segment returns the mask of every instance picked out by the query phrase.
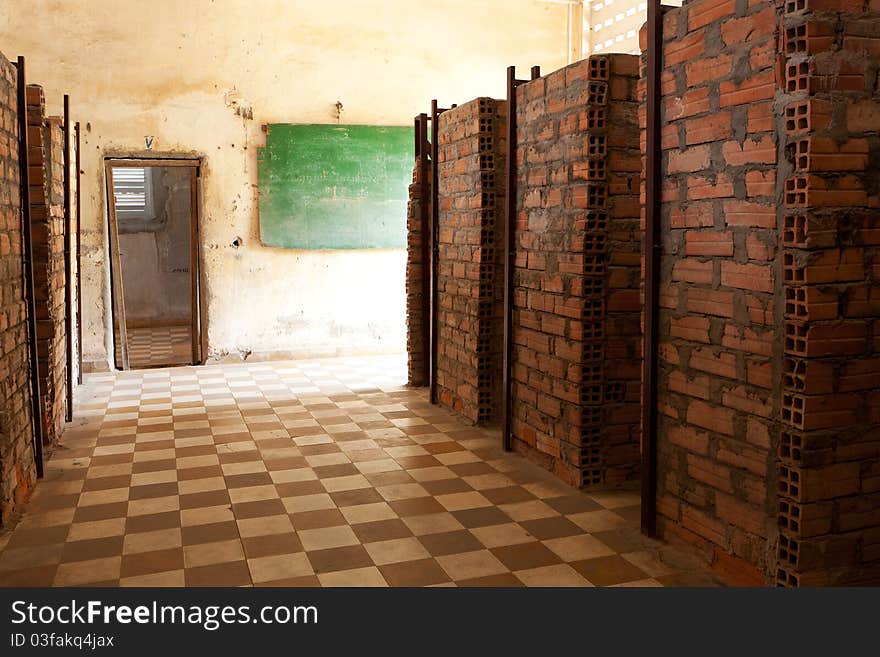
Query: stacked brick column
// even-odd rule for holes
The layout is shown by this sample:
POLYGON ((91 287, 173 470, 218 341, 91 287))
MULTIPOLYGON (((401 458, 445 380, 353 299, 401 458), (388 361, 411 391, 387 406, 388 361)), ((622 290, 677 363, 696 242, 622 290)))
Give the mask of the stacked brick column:
POLYGON ((438 150, 439 237, 438 242, 438 341, 437 378, 439 401, 475 423, 483 424, 497 420, 501 409, 501 374, 503 343, 503 247, 506 102, 487 98, 479 98, 441 114, 437 128, 438 150))
POLYGON ((878 14, 845 14, 836 0, 737 3, 697 0, 665 13, 661 102, 662 187, 659 345, 658 524, 663 536, 684 540, 702 549, 721 575, 734 582, 754 584, 860 583, 878 580, 880 416, 876 383, 880 286, 876 264, 880 111, 876 78, 880 58, 878 14))
POLYGON ((637 58, 627 55, 595 56, 517 88, 517 199, 518 221, 514 283, 512 422, 514 446, 575 487, 622 483, 637 478, 638 448, 640 346, 638 281, 639 261, 638 189, 639 167, 636 92, 637 58))
POLYGON ((0 525, 19 510, 29 496, 36 478, 31 442, 32 430, 26 315, 23 284, 22 257, 22 235, 20 207, 18 133, 16 75, 14 67, 0 53, 0 525))
POLYGON ((420 180, 421 170, 418 160, 414 167, 412 183, 409 187, 409 198, 407 210, 407 264, 406 275, 408 382, 413 386, 428 386, 427 357, 424 348, 425 336, 430 327, 425 325, 423 306, 425 295, 430 294, 423 273, 423 240, 429 240, 430 236, 422 236, 421 209, 426 203, 430 213, 431 191, 431 169, 429 164, 427 168, 427 180, 420 180))
POLYGON ((779 469, 777 584, 785 586, 880 582, 880 341, 880 175, 877 170, 880 153, 880 95, 876 79, 880 56, 880 6, 871 15, 842 0, 787 0, 781 5, 785 77, 779 80, 779 98, 783 111, 781 131, 786 157, 780 172, 779 191, 783 199, 781 239, 785 326, 779 469))
POLYGON ((28 85, 27 96, 30 193, 38 347, 40 386, 43 403, 44 442, 50 444, 57 441, 63 428, 66 378, 65 371, 66 365, 64 323, 64 291, 65 285, 64 262, 63 179, 63 138, 59 120, 45 118, 45 103, 42 88, 35 85, 28 85))

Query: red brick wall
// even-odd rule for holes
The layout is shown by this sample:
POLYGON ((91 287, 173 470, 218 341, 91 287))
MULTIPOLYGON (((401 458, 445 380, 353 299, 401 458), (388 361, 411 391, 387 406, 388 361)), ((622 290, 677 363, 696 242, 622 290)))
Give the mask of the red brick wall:
POLYGON ((29 84, 27 90, 29 138, 29 163, 32 239, 34 254, 34 272, 37 324, 40 390, 43 401, 44 442, 49 445, 57 441, 63 429, 66 378, 64 274, 63 163, 63 133, 58 119, 45 119, 45 104, 42 87, 29 84))
POLYGON ((876 575, 880 518, 877 477, 880 435, 876 387, 861 377, 877 368, 878 280, 872 248, 878 209, 877 157, 877 41, 855 36, 880 34, 876 19, 840 21, 832 0, 823 0, 821 19, 814 1, 723 3, 699 0, 670 11, 664 17, 662 96, 662 187, 659 346, 658 509, 661 534, 694 544, 713 560, 717 570, 733 582, 794 584, 865 581, 876 575))
POLYGON ((638 462, 640 373, 639 281, 640 243, 638 188, 640 172, 636 93, 639 60, 633 55, 594 56, 517 88, 517 226, 514 280, 512 423, 514 447, 575 486, 619 484, 636 479, 638 462))
POLYGON ((48 157, 46 163, 50 234, 47 254, 49 262, 48 273, 50 283, 47 304, 51 324, 46 324, 46 330, 52 332, 49 338, 50 356, 46 363, 54 397, 49 418, 51 429, 50 441, 56 442, 63 432, 66 406, 67 359, 65 325, 66 316, 65 271, 64 176, 64 143, 63 120, 59 117, 50 117, 44 127, 48 157))
POLYGON ((778 81, 785 160, 781 164, 776 188, 783 201, 781 234, 784 326, 783 393, 780 419, 777 584, 802 585, 880 583, 880 290, 880 92, 876 78, 880 62, 880 5, 874 3, 874 13, 861 14, 861 7, 841 0, 787 0, 782 7, 782 40, 785 76, 778 81))
POLYGON ((439 401, 474 423, 489 423, 498 419, 501 408, 501 374, 503 343, 503 247, 506 102, 484 97, 441 113, 438 123, 438 266, 438 335, 437 380, 439 401))
POLYGON ((659 338, 658 525, 663 536, 686 540, 704 551, 711 560, 716 552, 734 557, 717 561, 743 582, 762 583, 773 566, 770 544, 775 531, 775 454, 781 398, 781 284, 777 260, 777 209, 776 204, 777 138, 773 107, 777 53, 775 8, 766 1, 735 12, 734 4, 700 0, 669 11, 664 18, 662 93, 662 188, 659 338))
POLYGON ((431 238, 422 234, 421 209, 423 204, 427 204, 430 213, 431 189, 431 167, 428 163, 426 180, 422 181, 420 177, 421 170, 417 160, 413 172, 413 181, 409 188, 409 199, 407 211, 407 229, 408 233, 406 274, 408 381, 411 386, 428 386, 427 357, 424 347, 425 334, 430 330, 425 324, 423 309, 424 298, 429 292, 423 273, 423 240, 431 238))
POLYGON ((19 510, 29 496, 36 478, 31 442, 32 430, 26 314, 22 265, 22 238, 20 204, 16 74, 14 67, 0 53, 0 524, 19 510))

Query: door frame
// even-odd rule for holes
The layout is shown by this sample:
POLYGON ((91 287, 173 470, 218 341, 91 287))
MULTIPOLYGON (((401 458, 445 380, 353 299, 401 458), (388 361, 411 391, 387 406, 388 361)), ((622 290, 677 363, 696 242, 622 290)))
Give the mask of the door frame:
POLYGON ((190 237, 191 347, 191 365, 200 365, 204 362, 202 292, 202 270, 200 241, 199 182, 201 178, 202 158, 163 156, 152 157, 104 156, 105 194, 107 207, 110 262, 111 325, 119 324, 121 368, 116 361, 116 334, 113 335, 113 364, 117 369, 130 370, 124 297, 124 284, 119 247, 118 224, 113 186, 113 169, 125 167, 151 168, 160 167, 187 167, 190 171, 190 204, 191 208, 190 237))

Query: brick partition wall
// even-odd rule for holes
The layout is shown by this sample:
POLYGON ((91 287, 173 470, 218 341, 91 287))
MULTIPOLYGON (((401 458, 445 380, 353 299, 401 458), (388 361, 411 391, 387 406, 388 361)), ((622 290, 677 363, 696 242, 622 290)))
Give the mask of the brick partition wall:
POLYGON ((440 403, 475 423, 484 424, 497 421, 501 412, 503 336, 503 252, 506 101, 479 98, 441 113, 437 127, 438 153, 438 320, 437 390, 440 403))
POLYGON ((429 294, 423 271, 423 240, 431 238, 422 235, 421 210, 423 204, 427 204, 430 213, 431 191, 431 164, 427 165, 427 180, 420 180, 421 170, 417 160, 413 172, 413 180, 409 187, 409 199, 407 209, 407 234, 406 305, 408 372, 408 385, 421 387, 429 384, 427 358, 424 348, 425 335, 429 328, 425 323, 423 311, 424 296, 429 294))
POLYGON ((63 119, 59 117, 49 117, 44 126, 47 157, 46 163, 49 218, 48 272, 49 280, 49 295, 47 303, 50 318, 45 330, 52 331, 48 338, 50 347, 47 365, 53 396, 51 409, 47 408, 51 430, 50 440, 55 443, 63 432, 66 406, 67 365, 66 326, 66 301, 64 197, 64 142, 63 119))
POLYGON ((59 119, 45 117, 45 102, 42 87, 28 84, 27 91, 29 138, 29 168, 32 235, 40 385, 43 407, 44 444, 55 444, 63 429, 66 378, 64 275, 63 162, 63 137, 59 119))
POLYGON ((636 92, 639 59, 631 55, 595 56, 517 87, 517 226, 514 280, 512 427, 514 447, 574 486, 613 485, 637 480, 639 459, 640 337, 639 263, 640 241, 638 188, 640 171, 636 92))
POLYGON ((777 238, 776 180, 777 142, 773 107, 777 53, 775 8, 765 2, 735 13, 734 1, 720 3, 700 0, 669 11, 664 18, 662 93, 662 185, 658 401, 658 528, 663 536, 693 543, 740 583, 763 583, 773 561, 768 539, 775 531, 775 471, 773 447, 777 439, 781 398, 780 279, 776 262, 777 238))
POLYGON ((698 0, 664 14, 661 120, 662 182, 658 400, 658 527, 663 536, 696 545, 729 582, 749 584, 855 583, 876 577, 878 552, 878 397, 869 373, 877 370, 878 279, 872 246, 877 240, 877 87, 877 41, 866 37, 880 34, 876 19, 843 23, 833 0, 788 0, 783 3, 698 0))
POLYGON ((32 434, 28 344, 22 268, 22 238, 20 204, 16 69, 0 53, 0 526, 19 511, 29 497, 36 479, 35 467, 31 443, 32 434))

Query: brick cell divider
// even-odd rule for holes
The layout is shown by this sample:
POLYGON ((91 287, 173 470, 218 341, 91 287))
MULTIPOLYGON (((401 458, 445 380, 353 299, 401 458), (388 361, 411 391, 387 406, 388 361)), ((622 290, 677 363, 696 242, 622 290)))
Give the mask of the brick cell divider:
POLYGON ((517 87, 517 228, 514 244, 511 411, 513 446, 575 487, 619 485, 637 482, 639 454, 640 338, 639 315, 639 163, 636 101, 637 58, 629 55, 596 56, 517 87))
POLYGON ((735 583, 794 585, 880 582, 880 396, 877 391, 880 302, 877 166, 870 161, 879 151, 880 99, 875 82, 880 56, 880 7, 833 0, 791 0, 749 3, 697 0, 664 13, 661 119, 662 175, 662 248, 658 353, 658 529, 665 539, 687 542, 702 552, 722 576, 735 583))
MULTIPOLYGON (((769 2, 746 7, 729 0, 720 3, 700 0, 664 11, 661 80, 661 236, 658 327, 657 527, 660 537, 692 545, 734 581, 762 585, 771 569, 769 542, 775 523, 771 512, 774 497, 772 451, 778 428, 773 420, 781 404, 778 380, 781 355, 777 328, 780 321, 777 286, 775 188, 777 161, 772 107, 776 61, 775 10, 769 2)), ((644 132, 647 118, 643 106, 641 124, 644 132)))
POLYGON ((30 191, 31 232, 37 325, 38 371, 42 401, 43 443, 47 445, 56 443, 64 429, 64 408, 66 397, 64 307, 65 283, 64 252, 63 132, 60 118, 46 117, 43 89, 37 85, 28 85, 26 90, 28 123, 28 159, 30 191))
MULTIPOLYGON (((409 187, 409 199, 407 209, 407 257, 406 276, 408 384, 419 387, 429 385, 429 318, 430 306, 428 284, 430 274, 426 275, 426 268, 430 266, 430 238, 425 229, 424 221, 425 213, 430 217, 431 181, 431 166, 423 143, 417 147, 412 182, 409 187)), ((416 120, 416 140, 426 138, 426 115, 420 115, 416 120)))
POLYGON ((32 492, 38 473, 33 446, 31 376, 25 285, 23 217, 21 210, 21 169, 28 170, 19 154, 19 106, 17 94, 19 71, 0 53, 0 410, 0 525, 6 525, 9 519, 20 511, 32 492))
POLYGON ((438 116, 436 178, 438 186, 437 225, 437 349, 436 372, 438 402, 477 424, 494 424, 500 419, 503 342, 503 234, 505 144, 503 128, 506 116, 506 102, 489 98, 480 98, 444 111, 438 116))

